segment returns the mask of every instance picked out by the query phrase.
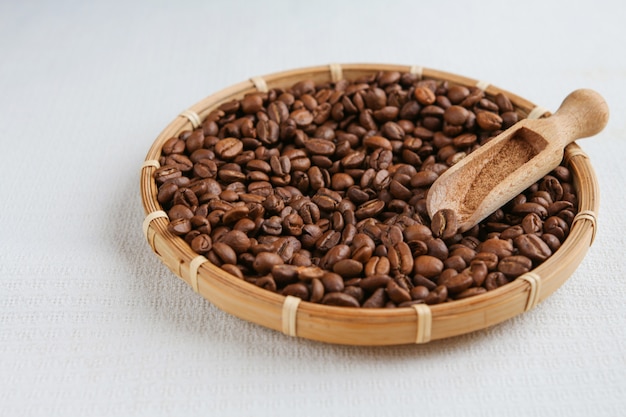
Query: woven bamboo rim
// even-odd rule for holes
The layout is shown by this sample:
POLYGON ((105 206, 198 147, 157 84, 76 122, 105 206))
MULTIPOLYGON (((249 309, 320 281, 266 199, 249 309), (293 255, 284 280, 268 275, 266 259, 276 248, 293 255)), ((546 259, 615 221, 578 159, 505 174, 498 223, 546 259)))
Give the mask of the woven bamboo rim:
POLYGON ((158 160, 165 141, 185 130, 197 127, 209 113, 223 103, 255 91, 289 87, 299 81, 309 79, 322 83, 344 78, 351 79, 381 71, 411 72, 424 79, 444 80, 454 84, 481 88, 489 95, 504 94, 508 96, 521 117, 537 118, 548 114, 547 110, 516 95, 485 82, 437 70, 416 66, 373 64, 333 64, 287 71, 254 78, 226 88, 204 99, 183 112, 163 130, 151 147, 141 168, 141 195, 146 216, 143 226, 149 245, 165 265, 215 306, 242 319, 294 336, 330 343, 354 345, 389 345, 422 343, 472 332, 495 325, 529 310, 548 297, 565 282, 581 262, 594 238, 596 230, 596 216, 599 206, 598 181, 587 156, 574 142, 565 149, 565 160, 572 172, 579 201, 579 213, 575 218, 568 237, 559 249, 543 264, 512 282, 495 290, 465 299, 432 306, 420 304, 411 307, 391 309, 371 309, 336 307, 307 302, 290 296, 286 297, 260 288, 235 277, 212 264, 205 258, 192 251, 184 240, 167 231, 168 218, 157 201, 157 187, 152 175, 159 166, 158 160))

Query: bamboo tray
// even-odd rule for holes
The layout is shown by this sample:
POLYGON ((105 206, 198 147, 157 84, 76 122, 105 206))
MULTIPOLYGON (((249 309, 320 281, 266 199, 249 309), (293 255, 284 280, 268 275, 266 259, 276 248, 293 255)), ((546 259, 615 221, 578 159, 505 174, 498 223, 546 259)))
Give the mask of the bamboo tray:
POLYGON ((393 309, 371 309, 328 306, 304 301, 265 290, 227 273, 193 251, 185 241, 167 231, 168 219, 157 200, 157 187, 153 178, 164 142, 183 131, 196 128, 209 113, 223 103, 255 91, 266 91, 271 88, 286 88, 303 79, 312 79, 316 82, 336 81, 342 78, 351 79, 381 71, 411 72, 424 79, 446 80, 451 84, 482 88, 487 95, 506 94, 521 117, 536 118, 549 114, 547 110, 511 93, 481 81, 449 73, 417 66, 370 64, 332 64, 282 72, 254 78, 226 88, 206 98, 183 112, 167 126, 152 145, 141 169, 141 195, 146 216, 143 225, 143 230, 150 247, 171 271, 190 285, 197 292, 219 308, 242 319, 294 336, 330 343, 354 345, 389 345, 422 343, 468 333, 489 327, 527 311, 548 297, 564 283, 579 265, 593 241, 596 229, 596 215, 599 204, 598 183, 593 169, 585 153, 574 142, 565 149, 565 160, 573 175, 573 181, 579 200, 578 213, 573 222, 568 237, 554 254, 540 266, 498 289, 464 299, 431 306, 423 304, 393 309))

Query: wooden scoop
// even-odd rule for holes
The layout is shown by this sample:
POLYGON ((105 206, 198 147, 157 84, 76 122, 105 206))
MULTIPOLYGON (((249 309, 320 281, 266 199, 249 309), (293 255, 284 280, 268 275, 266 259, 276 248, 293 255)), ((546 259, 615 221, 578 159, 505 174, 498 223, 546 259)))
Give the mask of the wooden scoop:
POLYGON ((599 94, 590 89, 581 89, 573 92, 567 96, 555 114, 547 118, 534 120, 524 119, 491 140, 450 168, 439 177, 432 185, 427 196, 426 207, 432 220, 438 211, 445 209, 455 212, 458 232, 467 231, 558 166, 562 160, 565 146, 577 139, 592 136, 600 132, 607 124, 609 112, 607 104, 599 94))

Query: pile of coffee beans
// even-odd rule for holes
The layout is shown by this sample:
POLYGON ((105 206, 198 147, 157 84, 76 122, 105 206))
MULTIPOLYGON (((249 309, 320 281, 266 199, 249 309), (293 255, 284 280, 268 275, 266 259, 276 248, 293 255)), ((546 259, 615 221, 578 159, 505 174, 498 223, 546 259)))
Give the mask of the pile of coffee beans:
POLYGON ((429 186, 447 169, 519 119, 519 115, 506 95, 487 96, 482 90, 441 81, 419 79, 412 73, 381 72, 358 79, 318 85, 307 79, 288 88, 248 94, 240 100, 227 101, 209 114, 200 127, 167 140, 162 147, 161 167, 154 172, 159 202, 169 215, 169 231, 185 240, 193 250, 234 276, 268 290, 327 305, 378 308, 404 307, 416 303, 434 304, 465 298, 498 288, 542 263, 558 249, 568 234, 578 202, 569 169, 562 165, 469 231, 459 234, 454 225, 454 213, 440 212, 431 221, 424 205, 429 186))

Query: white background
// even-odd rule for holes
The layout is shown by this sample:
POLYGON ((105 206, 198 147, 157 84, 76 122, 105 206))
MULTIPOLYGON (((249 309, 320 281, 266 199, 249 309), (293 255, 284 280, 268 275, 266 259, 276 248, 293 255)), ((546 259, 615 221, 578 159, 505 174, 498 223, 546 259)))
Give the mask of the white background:
POLYGON ((0 411, 2 416, 393 416, 401 415, 456 416, 620 416, 626 406, 626 266, 625 249, 626 57, 625 5, 623 1, 463 1, 143 1, 4 1, 0 2, 0 411), (590 156, 601 185, 601 206, 598 237, 580 267, 557 292, 531 311, 485 331, 425 345, 376 348, 334 346, 288 337, 225 314, 200 297, 158 261, 142 236, 139 169, 148 149, 161 130, 182 111, 213 92, 251 77, 288 69, 336 62, 379 62, 426 66, 488 81, 554 111, 569 92, 582 86, 598 90, 610 104, 611 119, 603 134, 578 142, 590 156))

